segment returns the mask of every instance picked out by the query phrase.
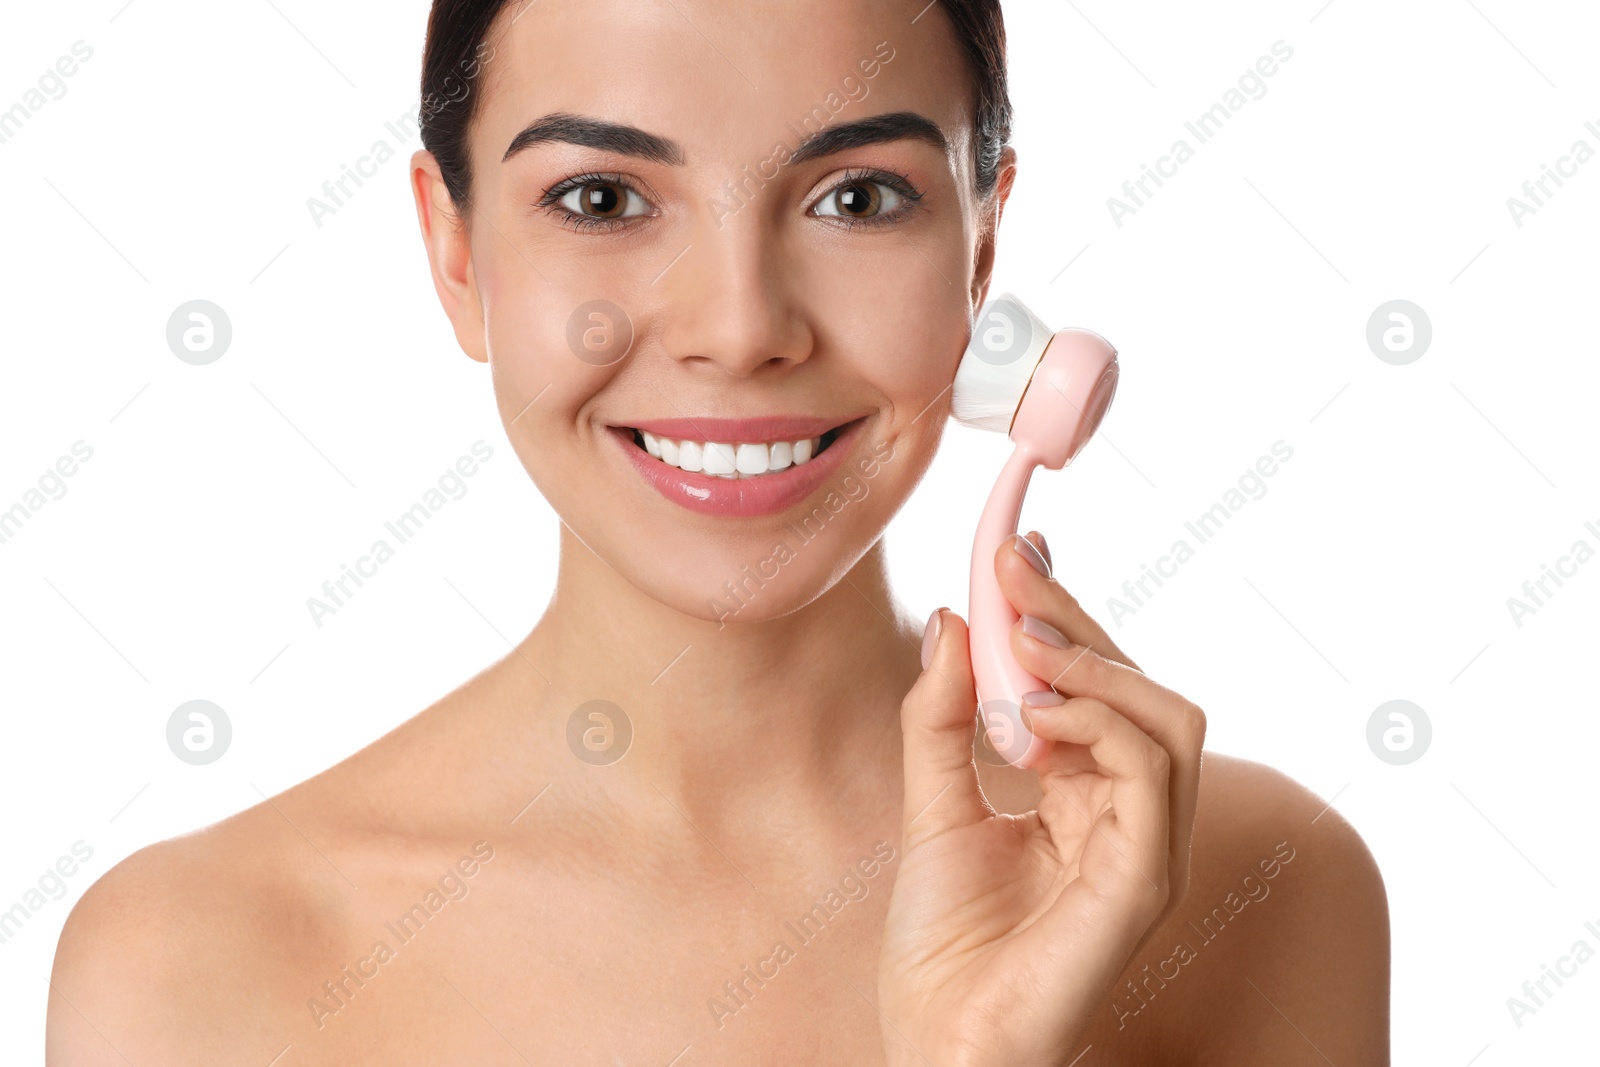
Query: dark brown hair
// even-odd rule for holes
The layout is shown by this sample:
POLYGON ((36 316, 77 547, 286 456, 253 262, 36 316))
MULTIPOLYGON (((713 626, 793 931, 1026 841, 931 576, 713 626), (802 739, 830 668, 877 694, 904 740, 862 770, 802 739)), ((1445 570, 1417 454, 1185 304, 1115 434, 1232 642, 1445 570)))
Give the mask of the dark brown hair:
MULTIPOLYGON (((477 95, 473 90, 485 64, 492 61, 494 48, 487 38, 492 23, 510 0, 434 0, 429 20, 421 80, 422 104, 419 115, 422 144, 436 159, 456 209, 464 212, 470 202, 471 173, 467 141, 477 95)), ((973 85, 975 185, 979 198, 987 197, 997 184, 999 158, 1011 135, 1012 110, 1007 85, 1005 32, 999 0, 934 0, 952 25, 964 51, 973 85)))

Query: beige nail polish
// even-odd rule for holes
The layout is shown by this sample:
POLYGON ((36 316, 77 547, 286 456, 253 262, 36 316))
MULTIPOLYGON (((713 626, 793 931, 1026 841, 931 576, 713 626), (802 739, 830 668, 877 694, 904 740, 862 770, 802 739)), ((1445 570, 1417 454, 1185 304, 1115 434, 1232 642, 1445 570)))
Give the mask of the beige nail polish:
POLYGON ((1058 649, 1066 649, 1070 647, 1070 642, 1061 632, 1042 620, 1032 616, 1024 615, 1022 619, 1022 629, 1024 633, 1058 649))

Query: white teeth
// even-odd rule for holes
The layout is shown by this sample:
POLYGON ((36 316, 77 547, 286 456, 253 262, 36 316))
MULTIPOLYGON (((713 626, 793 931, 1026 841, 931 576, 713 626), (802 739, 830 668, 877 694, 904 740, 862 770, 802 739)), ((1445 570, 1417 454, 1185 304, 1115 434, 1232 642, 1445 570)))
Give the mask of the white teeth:
POLYGON ((639 430, 645 451, 663 462, 689 472, 702 472, 708 475, 731 479, 759 476, 809 462, 821 447, 821 437, 768 443, 708 442, 670 439, 639 430))
POLYGON ((678 467, 688 472, 698 472, 702 470, 703 462, 703 445, 699 442, 686 440, 680 443, 678 467))
POLYGON ((737 446, 735 466, 739 473, 749 475, 759 475, 767 472, 769 468, 769 447, 765 444, 754 444, 742 443, 737 446))
POLYGON ((707 442, 704 447, 703 456, 703 469, 705 474, 722 475, 730 475, 736 471, 734 446, 730 443, 707 442))

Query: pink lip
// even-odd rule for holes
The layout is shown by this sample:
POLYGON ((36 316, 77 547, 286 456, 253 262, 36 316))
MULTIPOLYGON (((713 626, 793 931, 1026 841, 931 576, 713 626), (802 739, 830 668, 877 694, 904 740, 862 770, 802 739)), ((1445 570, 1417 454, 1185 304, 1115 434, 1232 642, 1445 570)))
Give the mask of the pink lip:
MULTIPOLYGON (((752 478, 731 479, 683 471, 652 456, 634 443, 631 429, 615 426, 608 429, 637 471, 668 500, 695 512, 721 516, 746 517, 781 513, 808 498, 841 467, 866 423, 864 418, 853 422, 822 452, 807 463, 752 478)), ((726 441, 769 441, 820 435, 838 424, 817 420, 731 420, 695 419, 700 429, 686 436, 693 441, 708 432, 716 440, 731 427, 740 431, 719 439, 726 441)), ((636 427, 658 433, 657 428, 691 428, 686 420, 663 420, 636 427)), ((676 436, 663 429, 662 436, 676 436)))

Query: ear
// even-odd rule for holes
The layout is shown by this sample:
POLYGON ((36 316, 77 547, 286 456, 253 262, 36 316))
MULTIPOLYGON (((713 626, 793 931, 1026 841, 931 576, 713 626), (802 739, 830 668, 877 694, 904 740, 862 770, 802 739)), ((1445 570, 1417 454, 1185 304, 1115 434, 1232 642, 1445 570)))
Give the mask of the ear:
POLYGON ((1017 153, 1011 145, 1003 148, 998 164, 996 186, 980 206, 979 225, 979 237, 971 292, 972 306, 975 311, 984 304, 992 276, 998 228, 1016 176, 1017 153))
POLYGON ((459 345, 471 359, 487 363, 487 349, 482 308, 472 263, 469 226, 457 212, 436 160, 428 150, 418 150, 410 160, 410 175, 421 231, 428 254, 433 281, 442 306, 451 321, 459 345))

